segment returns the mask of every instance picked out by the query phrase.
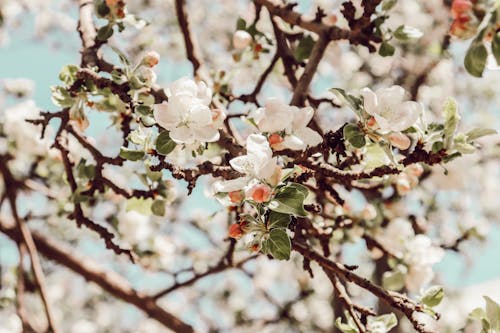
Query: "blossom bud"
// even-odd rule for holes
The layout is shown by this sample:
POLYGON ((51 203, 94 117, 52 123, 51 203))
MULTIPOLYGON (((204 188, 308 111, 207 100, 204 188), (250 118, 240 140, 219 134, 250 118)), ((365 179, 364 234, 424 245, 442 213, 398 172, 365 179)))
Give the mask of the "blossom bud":
POLYGON ((258 252, 260 250, 261 246, 259 243, 255 243, 250 246, 250 250, 254 252, 258 252))
POLYGON ((246 194, 254 201, 258 203, 261 203, 266 202, 270 199, 271 195, 271 189, 268 185, 262 184, 257 184, 249 189, 246 194))
POLYGON ((465 12, 470 11, 472 8, 472 3, 468 0, 454 0, 452 4, 451 10, 452 12, 453 17, 456 18, 460 16, 465 12))
POLYGON ((274 148, 281 144, 284 140, 279 134, 275 133, 274 133, 269 136, 268 140, 271 147, 274 148))
POLYGON ((238 50, 242 50, 249 46, 252 41, 252 36, 247 32, 243 30, 238 30, 234 33, 233 38, 233 44, 234 48, 238 50))
POLYGON ((229 237, 235 239, 239 239, 241 238, 243 234, 243 230, 241 228, 239 224, 235 223, 235 224, 230 225, 229 229, 228 234, 229 237))
POLYGON ((211 109, 212 120, 214 124, 217 128, 222 127, 223 123, 226 118, 226 115, 224 111, 220 109, 216 108, 217 109, 211 109))
POLYGON ((421 164, 417 163, 416 164, 412 164, 406 167, 406 170, 405 170, 407 173, 416 177, 420 177, 423 174, 424 170, 424 169, 421 164))
POLYGON ((400 132, 396 132, 389 134, 389 140, 393 146, 401 150, 405 150, 409 148, 411 144, 411 142, 410 138, 406 135, 400 132))
POLYGON ((119 0, 105 0, 106 5, 109 7, 113 7, 117 5, 119 0))
POLYGON ((374 117, 371 117, 367 120, 366 124, 368 128, 375 129, 377 127, 377 123, 375 118, 374 117))
POLYGON ((244 198, 244 194, 243 191, 239 190, 240 191, 233 191, 228 193, 229 198, 232 204, 233 203, 238 204, 242 202, 244 198))
POLYGON ((144 57, 142 61, 144 65, 145 65, 148 67, 153 67, 159 63, 160 55, 155 51, 149 51, 144 57))
POLYGON ((364 208, 362 212, 362 218, 365 220, 372 220, 376 218, 377 214, 377 212, 375 208, 372 204, 367 204, 364 208))
POLYGON ((405 174, 401 174, 397 177, 396 184, 396 189, 399 195, 402 196, 406 195, 411 189, 411 186, 410 181, 407 175, 405 174))

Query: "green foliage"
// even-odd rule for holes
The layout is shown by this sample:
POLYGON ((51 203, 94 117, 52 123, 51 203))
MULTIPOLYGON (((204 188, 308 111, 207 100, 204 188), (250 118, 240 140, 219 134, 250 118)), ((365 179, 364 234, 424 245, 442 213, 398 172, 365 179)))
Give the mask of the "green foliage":
POLYGON ((460 122, 460 117, 458 113, 458 109, 457 104, 455 100, 450 97, 445 103, 443 107, 443 114, 445 123, 444 124, 444 148, 450 148, 451 143, 455 132, 458 126, 459 120, 460 122))
POLYGON ((313 47, 315 43, 314 39, 309 35, 307 35, 300 40, 298 45, 294 52, 294 57, 295 57, 297 61, 301 62, 309 58, 311 54, 312 50, 313 47))
POLYGON ((497 65, 499 65, 500 67, 500 31, 497 31, 494 35, 491 44, 492 52, 495 58, 497 65))
POLYGON ((431 308, 436 306, 439 305, 444 297, 444 290, 442 286, 433 286, 431 287, 425 291, 421 299, 422 303, 431 308))
POLYGON ((135 150, 124 147, 121 147, 120 150, 119 156, 125 159, 132 161, 136 161, 141 160, 144 156, 145 155, 144 151, 139 150, 135 150))
POLYGON ((105 41, 109 39, 113 34, 114 33, 113 26, 111 23, 100 28, 97 33, 97 39, 100 41, 105 41))
POLYGON ((150 215, 152 212, 152 207, 154 200, 151 198, 139 198, 133 197, 129 199, 128 198, 126 205, 126 211, 136 211, 144 215, 150 215))
POLYGON ((393 36, 399 40, 404 41, 408 41, 418 39, 424 34, 419 30, 413 27, 404 25, 401 25, 394 31, 393 36))
POLYGON ((366 141, 364 132, 355 124, 348 124, 343 128, 343 133, 344 139, 357 148, 361 148, 366 145, 366 141))
POLYGON ((464 59, 464 65, 467 71, 472 75, 476 77, 481 77, 486 65, 487 58, 488 52, 481 39, 480 41, 475 40, 471 45, 468 50, 464 59))
POLYGON ((79 69, 79 67, 74 65, 67 65, 62 68, 58 78, 68 86, 72 85, 76 80, 76 75, 79 69))
POLYGON ((398 291, 402 289, 405 285, 406 267, 402 265, 397 265, 395 269, 394 270, 385 272, 382 277, 382 284, 384 288, 391 290, 398 291))
POLYGON ((468 318, 471 321, 479 321, 482 327, 481 333, 500 333, 500 305, 488 296, 482 296, 485 300, 486 304, 485 309, 479 308, 474 309, 469 315, 468 318))
POLYGON ((166 201, 161 199, 158 199, 153 202, 151 206, 151 210, 154 215, 160 216, 164 216, 166 211, 166 201))
POLYGON ((176 147, 176 143, 170 138, 169 133, 168 131, 162 131, 158 136, 155 143, 156 149, 157 152, 162 155, 167 155, 171 153, 175 148, 176 147))
POLYGON ((290 257, 291 247, 291 243, 289 238, 284 228, 275 228, 270 231, 268 237, 262 244, 262 252, 272 255, 274 259, 283 260, 288 260, 290 257))
POLYGON ((380 45, 379 52, 378 52, 381 56, 385 57, 394 55, 395 51, 395 47, 389 43, 385 41, 380 45))
POLYGON ((304 201, 308 194, 308 191, 306 187, 302 185, 294 183, 281 187, 278 191, 274 198, 269 204, 269 209, 281 213, 304 217, 307 216, 307 212, 303 208, 304 201))
POLYGON ((269 215, 268 221, 267 224, 268 229, 281 228, 287 228, 291 220, 290 215, 273 211, 271 211, 269 215))

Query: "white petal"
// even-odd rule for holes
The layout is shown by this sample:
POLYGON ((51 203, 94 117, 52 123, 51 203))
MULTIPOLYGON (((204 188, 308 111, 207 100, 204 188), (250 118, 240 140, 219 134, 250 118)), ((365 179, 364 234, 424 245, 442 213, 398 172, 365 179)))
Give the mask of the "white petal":
POLYGON ((170 136, 173 141, 179 144, 183 143, 187 144, 191 144, 195 142, 196 141, 195 139, 193 130, 187 127, 183 126, 181 127, 173 128, 170 132, 170 136))
POLYGON ((292 134, 293 135, 287 135, 281 145, 286 148, 294 150, 304 150, 307 146, 307 145, 302 139, 297 136, 292 134))
POLYGON ((198 87, 195 81, 187 77, 183 77, 173 82, 169 87, 170 92, 172 96, 181 95, 192 97, 197 97, 198 91, 198 87))
POLYGON ((264 164, 260 165, 258 169, 256 170, 255 171, 255 176, 259 179, 268 179, 272 177, 276 169, 277 163, 277 159, 275 156, 274 158, 267 160, 264 164))
POLYGON ((266 137, 260 134, 252 134, 247 137, 246 146, 248 155, 254 156, 259 159, 270 159, 272 155, 272 151, 269 145, 269 143, 266 137))
POLYGON ((244 156, 239 156, 232 159, 229 162, 232 168, 237 171, 244 174, 252 174, 254 169, 254 165, 251 159, 250 159, 248 155, 242 155, 244 156))
POLYGON ((199 127, 208 125, 212 123, 212 114, 209 108, 206 106, 202 104, 197 103, 195 104, 191 104, 189 110, 189 122, 199 127))
POLYGON ((210 104, 212 97, 212 92, 210 88, 209 89, 205 83, 206 82, 200 81, 197 86, 197 93, 196 95, 200 100, 203 104, 208 105, 210 104))
POLYGON ((195 138, 199 141, 206 142, 214 142, 218 140, 220 135, 218 130, 210 126, 207 126, 203 127, 198 127, 192 128, 193 134, 195 138))
POLYGON ((422 104, 412 101, 408 101, 403 103, 399 106, 398 113, 391 125, 392 131, 401 131, 405 130, 413 125, 417 121, 420 114, 422 108, 422 104))
POLYGON ((377 95, 370 89, 368 88, 363 88, 360 92, 363 97, 364 103, 364 108, 367 113, 371 115, 375 115, 375 111, 378 105, 377 95))
POLYGON ((308 127, 305 127, 295 132, 295 136, 299 137, 306 145, 306 146, 313 147, 321 143, 323 140, 322 136, 317 132, 308 127))
POLYGON ((292 107, 293 115, 293 121, 292 126, 294 131, 296 131, 305 127, 306 127, 311 120, 314 114, 314 109, 311 107, 305 107, 300 109, 296 107, 292 107))
POLYGON ((180 120, 180 116, 178 112, 174 108, 170 107, 166 102, 161 104, 155 104, 153 107, 153 114, 156 121, 159 125, 166 129, 171 129, 177 125, 180 120))
POLYGON ((395 85, 388 88, 377 89, 376 93, 379 105, 383 106, 384 105, 392 105, 401 103, 403 101, 405 94, 405 89, 400 86, 395 85))
POLYGON ((234 179, 231 180, 217 181, 213 184, 213 188, 215 193, 224 192, 230 192, 240 190, 244 188, 247 184, 249 180, 247 177, 242 177, 234 179))

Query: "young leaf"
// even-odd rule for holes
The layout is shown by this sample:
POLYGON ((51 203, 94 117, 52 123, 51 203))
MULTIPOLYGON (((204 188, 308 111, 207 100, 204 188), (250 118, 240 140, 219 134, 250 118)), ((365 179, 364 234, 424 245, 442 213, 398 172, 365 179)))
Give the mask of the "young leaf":
POLYGON ((395 30, 393 34, 395 38, 400 39, 398 40, 406 41, 418 39, 424 34, 419 30, 413 27, 404 25, 401 25, 395 30))
POLYGON ((383 11, 387 11, 391 9, 396 5, 397 1, 398 0, 384 0, 382 4, 382 9, 383 11))
POLYGON ((469 48, 464 59, 464 65, 467 71, 472 75, 476 77, 481 77, 486 65, 488 52, 482 41, 474 41, 469 48))
POLYGON ((153 202, 153 198, 146 198, 148 199, 140 198, 133 197, 129 199, 128 198, 126 205, 126 211, 130 211, 133 210, 138 212, 144 215, 150 215, 151 213, 151 207, 153 202))
POLYGON ((383 287, 390 290, 397 291, 401 290, 405 285, 405 273, 401 270, 397 269, 397 270, 385 272, 382 277, 382 283, 383 287))
POLYGON ((68 86, 73 84, 76 79, 76 75, 78 71, 79 67, 74 65, 67 65, 62 68, 58 78, 68 86))
MULTIPOLYGON (((492 47, 492 52, 495 58, 497 65, 499 65, 500 67, 500 31, 497 31, 492 40, 491 49, 492 47)), ((500 15, 500 12, 497 14, 500 15)))
POLYGON ((114 30, 112 25, 108 24, 100 28, 97 33, 97 39, 100 41, 105 41, 110 38, 113 34, 114 30))
POLYGON ((378 54, 384 57, 389 56, 390 56, 394 55, 395 51, 395 47, 390 44, 387 42, 383 42, 380 46, 378 54))
POLYGON ((346 333, 357 333, 359 332, 357 328, 354 323, 351 322, 345 323, 342 322, 342 318, 340 317, 338 317, 335 322, 335 325, 341 332, 346 333))
POLYGON ((315 43, 314 39, 309 35, 307 35, 299 41, 299 43, 296 49, 295 48, 294 56, 297 60, 297 61, 301 62, 309 58, 310 55, 312 51, 312 49, 315 43))
POLYGON ((442 286, 432 286, 424 292, 424 294, 421 299, 422 302, 426 305, 430 307, 434 307, 440 304, 444 296, 444 290, 442 286))
POLYGON ((391 329, 397 325, 397 318, 395 314, 393 313, 389 313, 391 314, 386 314, 375 317, 370 317, 368 320, 368 328, 374 327, 378 328, 377 332, 382 333, 386 333, 390 331, 391 329))
POLYGON ((483 128, 476 128, 466 133, 467 141, 469 142, 484 136, 497 134, 497 132, 495 129, 483 128))
POLYGON ((156 150, 159 154, 163 155, 167 155, 172 152, 175 148, 176 147, 176 143, 170 138, 169 133, 168 131, 162 131, 158 136, 156 142, 156 150))
POLYGON ((351 143, 354 147, 358 148, 362 148, 366 144, 365 135, 356 124, 348 124, 343 128, 343 133, 344 139, 351 143))
POLYGON ((491 329, 495 332, 500 332, 500 305, 493 300, 489 297, 487 296, 483 296, 486 302, 486 312, 488 320, 491 326, 491 329))
POLYGON ((268 239, 263 242, 263 248, 276 259, 281 260, 288 260, 290 257, 291 247, 291 243, 289 238, 285 230, 280 228, 275 228, 270 231, 268 239))
POLYGON ((269 215, 269 216, 267 224, 268 229, 281 228, 287 228, 290 222, 290 215, 276 212, 275 211, 271 211, 269 215))
POLYGON ((132 161, 137 161, 143 158, 144 154, 144 152, 139 150, 133 150, 125 147, 121 147, 120 150, 119 156, 125 159, 132 161))
POLYGON ((152 204, 151 206, 151 210, 154 215, 159 216, 164 216, 166 211, 166 201, 164 200, 155 200, 152 204))
POLYGON ((445 120, 444 127, 444 147, 449 149, 455 132, 458 126, 459 120, 460 122, 460 117, 458 113, 458 109, 457 104, 455 100, 450 97, 445 103, 443 107, 443 115, 445 120))
POLYGON ((269 204, 269 208, 273 211, 286 214, 290 214, 303 217, 307 216, 307 212, 304 210, 303 203, 306 197, 303 188, 297 184, 283 186, 274 198, 269 204))

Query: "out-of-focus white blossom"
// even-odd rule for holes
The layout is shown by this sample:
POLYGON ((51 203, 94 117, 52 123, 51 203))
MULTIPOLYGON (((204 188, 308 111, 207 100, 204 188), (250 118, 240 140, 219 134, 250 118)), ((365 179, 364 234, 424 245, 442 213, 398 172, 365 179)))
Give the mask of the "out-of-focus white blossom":
POLYGON ((237 30, 233 35, 233 44, 234 48, 238 50, 242 50, 249 46, 250 45, 252 41, 252 37, 247 31, 241 30, 237 30))

